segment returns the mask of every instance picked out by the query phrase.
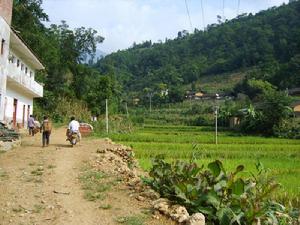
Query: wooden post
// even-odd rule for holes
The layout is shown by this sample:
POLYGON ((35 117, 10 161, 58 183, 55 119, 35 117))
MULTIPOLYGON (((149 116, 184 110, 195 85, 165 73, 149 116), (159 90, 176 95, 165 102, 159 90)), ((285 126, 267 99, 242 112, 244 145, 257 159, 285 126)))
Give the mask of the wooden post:
POLYGON ((217 146, 218 142, 218 106, 216 106, 215 109, 215 143, 217 146))
POLYGON ((108 99, 106 99, 106 129, 107 135, 109 133, 108 120, 108 99))
POLYGON ((150 94, 150 114, 152 110, 152 94, 150 94))
POLYGON ((126 110, 127 118, 129 118, 129 115, 127 102, 125 102, 125 106, 126 110))

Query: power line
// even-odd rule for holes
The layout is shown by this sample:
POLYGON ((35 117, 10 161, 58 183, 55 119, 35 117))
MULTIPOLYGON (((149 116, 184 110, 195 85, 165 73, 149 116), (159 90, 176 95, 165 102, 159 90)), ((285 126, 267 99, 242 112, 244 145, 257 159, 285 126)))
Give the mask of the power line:
POLYGON ((222 14, 222 20, 225 21, 225 0, 223 0, 222 14))
POLYGON ((185 4, 186 8, 189 21, 190 25, 191 31, 193 31, 193 28, 191 19, 189 10, 187 0, 185 0, 185 4))
POLYGON ((203 1, 204 0, 201 0, 201 6, 202 16, 203 30, 205 30, 205 25, 204 14, 203 1))
POLYGON ((237 17, 239 15, 240 5, 240 0, 238 0, 237 14, 237 17))

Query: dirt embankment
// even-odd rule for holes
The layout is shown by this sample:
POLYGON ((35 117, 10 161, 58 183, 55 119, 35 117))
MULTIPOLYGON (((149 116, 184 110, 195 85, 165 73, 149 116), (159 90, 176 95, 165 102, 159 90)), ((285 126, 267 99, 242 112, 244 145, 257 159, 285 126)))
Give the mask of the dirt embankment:
MULTIPOLYGON (((128 224, 147 224, 154 225, 175 223, 161 216, 153 218, 150 201, 136 193, 128 184, 127 177, 138 175, 138 170, 132 174, 120 165, 124 162, 119 162, 110 158, 115 157, 109 149, 118 149, 118 146, 106 140, 84 140, 73 149, 65 140, 64 129, 58 129, 52 133, 50 147, 41 148, 41 136, 29 137, 24 137, 22 146, 5 153, 0 154, 0 225, 19 225, 23 224, 50 225, 93 225, 128 224)), ((127 162, 132 166, 131 159, 127 162)))

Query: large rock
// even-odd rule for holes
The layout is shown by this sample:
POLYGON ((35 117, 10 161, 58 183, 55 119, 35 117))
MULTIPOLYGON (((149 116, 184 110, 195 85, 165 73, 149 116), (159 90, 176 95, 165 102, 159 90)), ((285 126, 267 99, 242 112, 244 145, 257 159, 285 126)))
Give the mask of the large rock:
POLYGON ((189 225, 205 225, 205 216, 201 213, 196 213, 191 216, 190 217, 187 222, 186 224, 189 225))
POLYGON ((186 209, 185 207, 178 205, 174 205, 170 208, 169 212, 169 216, 174 220, 180 223, 182 223, 188 220, 189 218, 189 214, 186 209))
POLYGON ((156 200, 160 198, 160 194, 155 191, 152 189, 146 189, 145 191, 141 193, 141 195, 152 200, 156 200))
POLYGON ((152 202, 154 209, 155 209, 162 213, 166 215, 170 215, 169 214, 170 201, 169 200, 164 198, 161 198, 152 202))

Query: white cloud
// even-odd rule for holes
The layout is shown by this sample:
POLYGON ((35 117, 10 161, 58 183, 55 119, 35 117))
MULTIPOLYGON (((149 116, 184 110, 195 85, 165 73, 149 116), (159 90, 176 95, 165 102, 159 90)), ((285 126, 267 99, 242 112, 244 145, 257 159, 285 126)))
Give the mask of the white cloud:
MULTIPOLYGON (((191 30, 185 8, 184 0, 87 0, 44 0, 43 7, 45 11, 49 16, 52 23, 58 23, 62 20, 66 20, 69 25, 73 28, 82 26, 87 27, 91 27, 97 30, 99 34, 105 37, 105 42, 98 47, 103 51, 108 52, 116 51, 120 49, 128 48, 134 42, 138 43, 147 40, 156 41, 160 39, 170 38, 174 38, 179 30, 191 30)), ((255 12, 275 5, 279 5, 289 0, 240 0, 240 12, 255 12)), ((208 24, 216 22, 216 15, 222 15, 222 0, 203 0, 205 23, 208 24)), ((203 23, 201 13, 200 0, 188 0, 192 23, 194 27, 201 28, 203 23)), ((225 0, 225 9, 224 13, 226 18, 230 19, 236 16, 237 8, 237 0, 225 0)))

